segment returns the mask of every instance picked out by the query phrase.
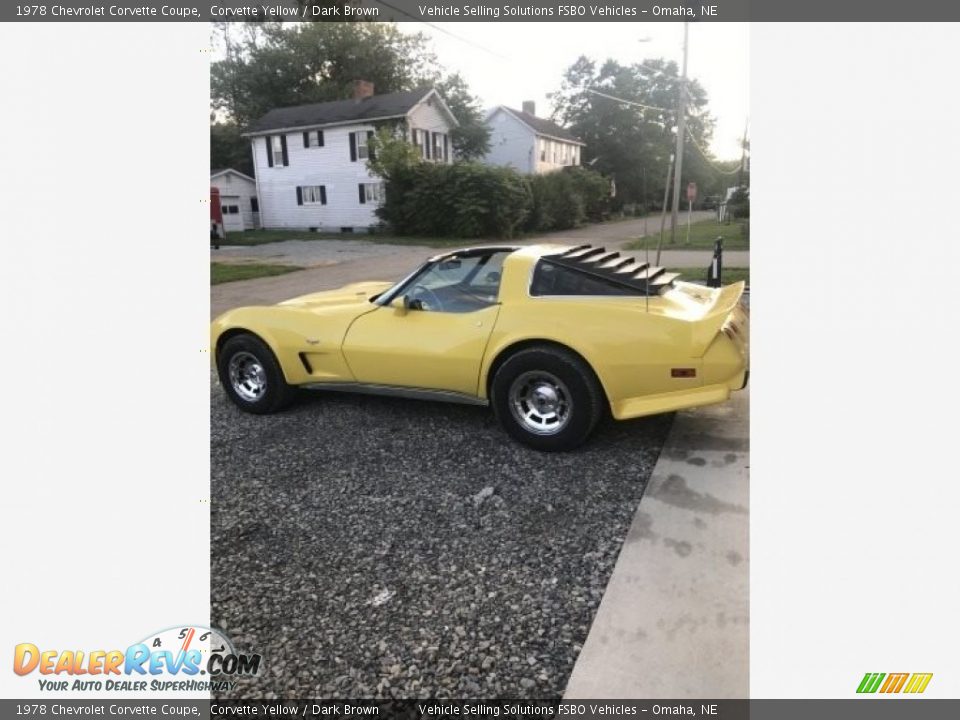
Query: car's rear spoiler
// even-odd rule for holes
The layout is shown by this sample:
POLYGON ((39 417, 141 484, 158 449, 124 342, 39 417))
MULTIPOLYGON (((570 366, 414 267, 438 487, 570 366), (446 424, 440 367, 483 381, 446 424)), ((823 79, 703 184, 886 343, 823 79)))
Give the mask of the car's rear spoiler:
POLYGON ((692 344, 695 351, 695 356, 701 356, 707 349, 709 345, 720 331, 732 311, 737 307, 744 292, 746 285, 744 281, 740 281, 714 291, 712 299, 703 316, 694 322, 692 344))

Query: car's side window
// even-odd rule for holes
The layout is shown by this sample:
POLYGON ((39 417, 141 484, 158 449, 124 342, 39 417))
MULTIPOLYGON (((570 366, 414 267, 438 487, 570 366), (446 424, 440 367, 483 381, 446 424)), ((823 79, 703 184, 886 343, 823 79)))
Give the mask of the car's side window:
POLYGON ((531 296, 628 296, 641 294, 640 292, 623 285, 555 264, 545 260, 540 260, 535 268, 530 289, 531 296))
POLYGON ((418 276, 412 279, 403 292, 411 309, 433 312, 466 313, 496 304, 499 291, 503 261, 510 251, 496 251, 483 254, 455 255, 435 262, 418 276))

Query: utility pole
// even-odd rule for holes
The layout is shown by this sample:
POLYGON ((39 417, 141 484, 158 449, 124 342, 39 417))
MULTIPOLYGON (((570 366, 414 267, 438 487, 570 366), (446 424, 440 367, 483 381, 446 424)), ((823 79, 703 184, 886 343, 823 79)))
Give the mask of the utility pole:
POLYGON ((655 262, 659 267, 663 242, 666 218, 666 211, 669 194, 671 178, 671 173, 674 167, 674 157, 672 154, 668 164, 664 192, 663 203, 661 213, 661 224, 655 262))
POLYGON ((678 216, 678 209, 680 198, 680 187, 686 127, 686 99, 687 93, 686 88, 688 53, 688 37, 689 23, 684 21, 684 34, 682 72, 679 88, 677 107, 678 114, 676 148, 676 167, 674 175, 673 198, 671 216, 671 233, 670 244, 675 245, 678 216))

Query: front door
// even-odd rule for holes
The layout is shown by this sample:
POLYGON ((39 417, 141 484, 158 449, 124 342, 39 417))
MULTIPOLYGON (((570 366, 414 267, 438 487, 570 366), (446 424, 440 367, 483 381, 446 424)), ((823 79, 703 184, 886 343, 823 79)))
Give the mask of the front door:
POLYGON ((499 312, 498 296, 503 260, 512 250, 500 248, 479 248, 438 258, 406 282, 389 303, 354 320, 344 340, 343 354, 357 382, 412 388, 440 390, 477 395, 481 361, 499 312))
POLYGON ((403 310, 387 305, 360 317, 352 324, 344 341, 343 352, 349 366, 358 382, 394 386, 442 390, 477 395, 480 362, 499 311, 499 305, 493 305, 470 312, 440 312, 428 310, 403 310))

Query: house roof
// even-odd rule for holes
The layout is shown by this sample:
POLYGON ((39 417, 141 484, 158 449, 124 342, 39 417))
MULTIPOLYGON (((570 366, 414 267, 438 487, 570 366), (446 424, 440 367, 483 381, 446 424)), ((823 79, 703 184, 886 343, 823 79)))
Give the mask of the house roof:
POLYGON ((251 135, 261 134, 275 130, 343 124, 359 121, 368 121, 404 117, 418 104, 423 101, 432 93, 436 94, 451 121, 457 125, 457 121, 434 88, 421 88, 416 90, 375 95, 357 100, 353 99, 342 100, 279 108, 271 110, 249 127, 246 134, 251 135))
POLYGON ((211 171, 210 175, 211 179, 224 174, 229 173, 233 173, 251 181, 256 182, 254 178, 239 171, 233 168, 224 168, 222 169, 216 169, 211 171))
POLYGON ((568 130, 549 120, 541 118, 531 114, 505 106, 499 107, 508 112, 525 124, 537 134, 542 135, 583 145, 585 144, 568 130))

